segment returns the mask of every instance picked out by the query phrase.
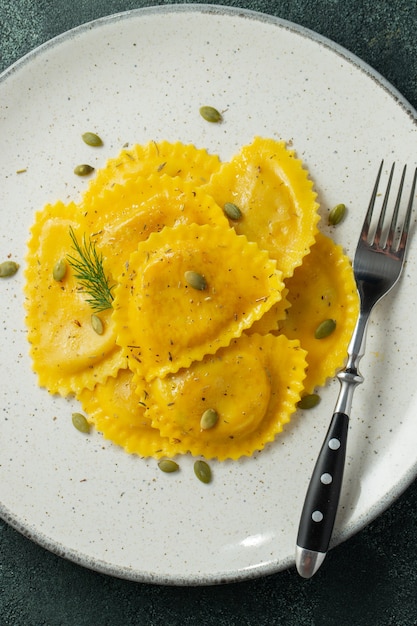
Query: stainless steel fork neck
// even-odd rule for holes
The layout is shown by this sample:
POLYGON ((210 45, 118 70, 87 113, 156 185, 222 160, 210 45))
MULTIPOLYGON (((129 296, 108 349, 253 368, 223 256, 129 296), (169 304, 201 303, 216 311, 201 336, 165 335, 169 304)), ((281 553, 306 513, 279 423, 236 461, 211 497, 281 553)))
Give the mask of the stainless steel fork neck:
POLYGON ((365 352, 367 325, 368 326, 370 311, 361 311, 354 329, 348 349, 348 359, 345 368, 337 374, 341 386, 335 407, 335 412, 343 413, 349 416, 351 409, 354 389, 365 380, 359 371, 359 363, 365 352))

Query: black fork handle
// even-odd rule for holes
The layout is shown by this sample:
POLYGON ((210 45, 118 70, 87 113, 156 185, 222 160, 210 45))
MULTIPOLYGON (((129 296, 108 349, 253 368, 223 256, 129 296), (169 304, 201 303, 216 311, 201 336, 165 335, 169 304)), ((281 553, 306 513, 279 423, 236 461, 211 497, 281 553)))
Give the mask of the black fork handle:
POLYGON ((309 577, 313 575, 327 552, 334 526, 342 486, 347 444, 349 418, 347 414, 340 412, 335 412, 332 417, 328 431, 316 462, 309 484, 301 516, 297 539, 297 567, 300 574, 304 577, 309 577), (320 562, 317 567, 311 571, 311 556, 320 562), (305 557, 309 557, 306 564, 305 557))

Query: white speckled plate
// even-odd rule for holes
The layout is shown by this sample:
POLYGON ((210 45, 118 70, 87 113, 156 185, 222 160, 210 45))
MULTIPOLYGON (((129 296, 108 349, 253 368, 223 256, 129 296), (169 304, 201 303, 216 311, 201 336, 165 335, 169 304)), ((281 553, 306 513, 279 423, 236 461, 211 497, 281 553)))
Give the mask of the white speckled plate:
MULTIPOLYGON (((333 233, 351 254, 380 158, 415 164, 417 141, 416 113, 389 84, 349 53, 303 28, 268 16, 245 11, 198 5, 138 10, 93 22, 55 39, 22 59, 0 77, 0 261, 8 256, 21 262, 34 212, 49 201, 77 199, 86 182, 72 175, 74 165, 85 160, 100 168, 108 157, 116 155, 124 144, 166 139, 194 143, 227 159, 257 134, 290 140, 316 182, 323 213, 339 201, 348 204, 349 218, 333 233), (205 103, 225 111, 223 125, 206 124, 197 111, 205 103), (79 139, 84 130, 96 130, 105 139, 105 147, 94 152, 79 139)), ((331 382, 318 409, 297 415, 280 439, 260 454, 238 462, 212 463, 214 481, 207 487, 194 478, 191 459, 183 458, 179 475, 165 475, 158 470, 155 462, 129 456, 97 435, 82 436, 71 425, 72 402, 50 396, 38 387, 29 362, 24 323, 22 288, 23 271, 14 278, 0 281, 0 495, 2 517, 30 538, 62 556, 99 571, 134 580, 168 584, 205 584, 237 580, 276 572, 292 565, 298 520, 309 476, 336 399, 338 384, 331 382)), ((417 474, 416 370, 417 338, 414 315, 417 308, 417 241, 411 241, 408 265, 399 288, 378 307, 370 327, 367 354, 361 366, 367 382, 355 394, 343 493, 335 533, 335 544, 357 532, 395 499, 417 474)))

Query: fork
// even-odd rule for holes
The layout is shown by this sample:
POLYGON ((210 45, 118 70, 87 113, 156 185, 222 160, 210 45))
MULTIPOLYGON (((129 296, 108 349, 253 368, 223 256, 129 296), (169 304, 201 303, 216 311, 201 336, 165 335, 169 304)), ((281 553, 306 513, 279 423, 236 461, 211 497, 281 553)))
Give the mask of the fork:
POLYGON ((342 484, 345 460, 349 418, 355 388, 365 380, 358 370, 360 360, 365 352, 366 334, 369 318, 375 304, 383 298, 396 284, 403 269, 417 176, 417 167, 414 173, 406 212, 402 225, 398 227, 398 217, 406 172, 406 165, 403 169, 390 224, 386 233, 385 220, 395 164, 392 165, 380 213, 373 236, 371 232, 371 223, 383 166, 382 160, 378 173, 362 228, 354 257, 353 270, 360 301, 359 314, 348 349, 348 358, 345 368, 337 374, 340 384, 340 389, 331 421, 311 477, 300 520, 296 545, 296 566, 299 574, 305 578, 310 578, 315 574, 325 559, 333 530, 342 484))

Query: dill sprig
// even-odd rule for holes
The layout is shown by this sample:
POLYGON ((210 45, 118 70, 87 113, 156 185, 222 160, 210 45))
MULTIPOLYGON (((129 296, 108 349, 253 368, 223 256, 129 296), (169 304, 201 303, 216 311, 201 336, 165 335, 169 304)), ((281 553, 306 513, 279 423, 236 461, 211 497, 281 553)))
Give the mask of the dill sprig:
POLYGON ((89 296, 86 300, 94 311, 98 312, 103 311, 112 307, 113 296, 111 292, 114 286, 109 286, 109 281, 104 272, 102 255, 97 252, 94 242, 89 239, 84 235, 82 244, 79 243, 72 227, 70 227, 70 236, 73 243, 73 247, 79 258, 67 254, 68 262, 75 271, 74 276, 79 283, 82 290, 86 292, 89 296))

